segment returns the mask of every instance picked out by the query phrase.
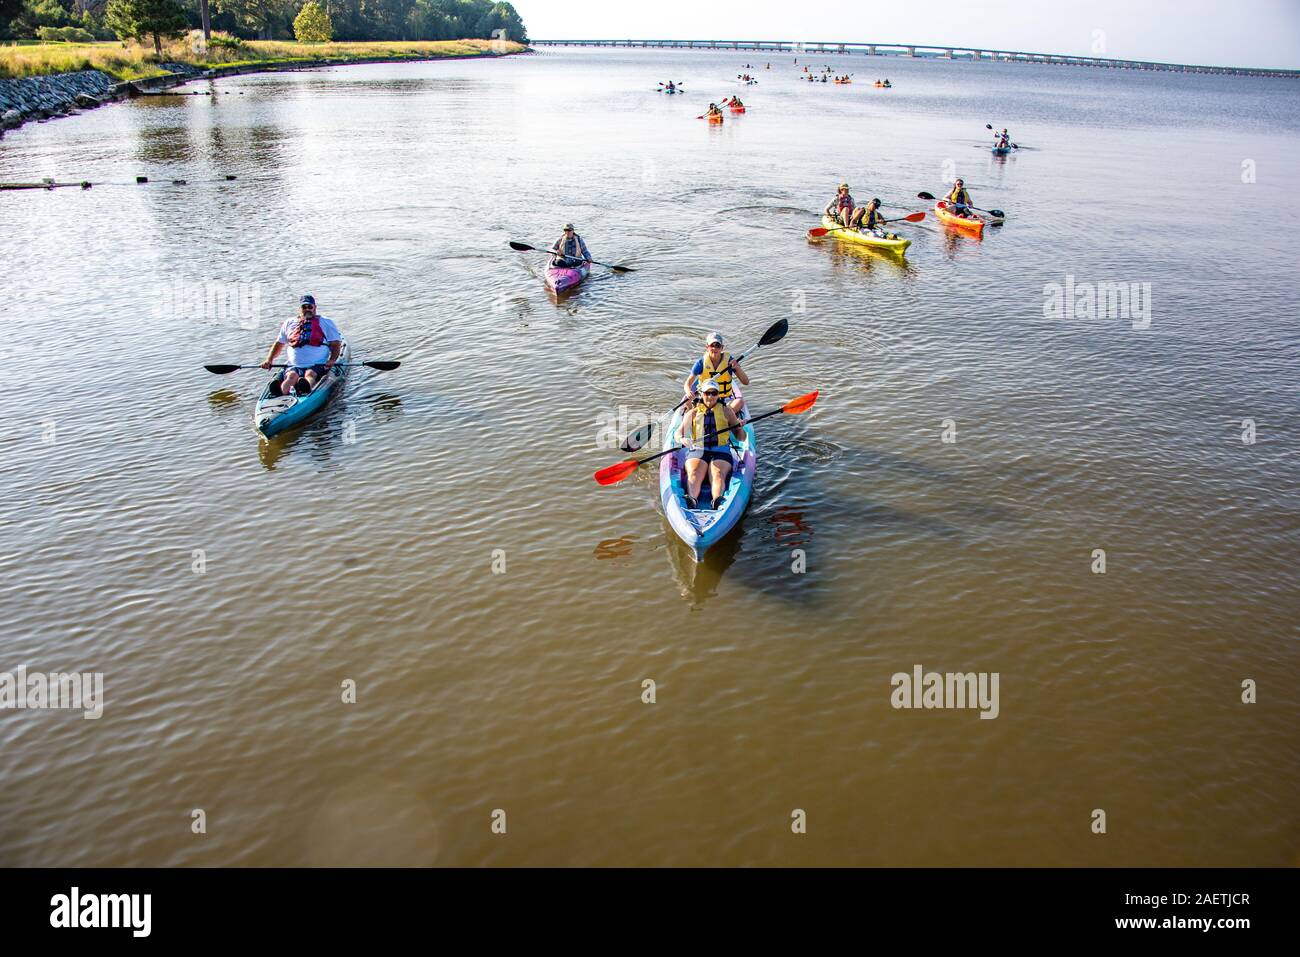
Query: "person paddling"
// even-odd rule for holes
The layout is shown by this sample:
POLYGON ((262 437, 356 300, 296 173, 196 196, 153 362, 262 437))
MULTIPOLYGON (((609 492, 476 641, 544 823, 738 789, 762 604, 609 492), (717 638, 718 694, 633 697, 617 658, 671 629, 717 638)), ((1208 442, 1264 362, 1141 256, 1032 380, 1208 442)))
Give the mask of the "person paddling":
POLYGON ((953 213, 965 217, 974 218, 969 208, 973 204, 970 195, 964 187, 964 180, 957 178, 949 194, 945 197, 946 201, 951 204, 953 213))
POLYGON ((882 202, 878 197, 872 199, 866 206, 857 210, 854 215, 852 222, 860 232, 869 233, 878 237, 888 239, 900 239, 897 234, 888 231, 884 228, 886 221, 879 211, 882 202))
POLYGON ((849 184, 841 183, 838 188, 836 195, 824 210, 825 215, 837 221, 840 225, 848 227, 852 224, 852 218, 854 214, 855 206, 853 198, 849 192, 849 184))
POLYGON ((729 106, 733 109, 743 109, 744 105, 740 98, 733 96, 731 99, 729 106))
POLYGON ((315 298, 309 294, 301 297, 299 316, 285 321, 261 368, 269 370, 283 346, 288 346, 289 364, 279 384, 280 394, 308 394, 330 371, 338 360, 342 345, 342 337, 336 325, 326 317, 317 314, 315 298))
POLYGON ((549 251, 554 254, 551 263, 551 267, 562 268, 577 268, 584 262, 590 261, 590 256, 584 240, 576 233, 572 222, 564 225, 563 235, 553 245, 549 251))
POLYGON ((712 381, 720 390, 722 401, 738 415, 746 408, 744 398, 736 393, 732 380, 733 376, 744 385, 748 385, 750 381, 747 375, 725 349, 724 340, 720 333, 714 332, 707 337, 705 355, 696 361, 683 386, 688 397, 694 395, 698 381, 712 381))
POLYGON ((687 475, 686 504, 689 509, 698 509, 706 472, 710 478, 711 508, 716 509, 720 506, 727 487, 733 463, 730 444, 741 442, 741 424, 737 413, 721 401, 720 384, 708 378, 701 385, 702 403, 692 407, 684 414, 677 438, 688 450, 685 456, 685 466, 687 475))
POLYGON ((1010 145, 1010 141, 1008 129, 1004 128, 1000 133, 995 134, 996 139, 995 146, 998 148, 1008 148, 1010 145))
POLYGON ((721 110, 716 103, 710 103, 705 116, 721 116, 722 114, 721 110))
POLYGON ((665 86, 666 92, 671 93, 676 93, 676 87, 674 82, 670 80, 665 86))

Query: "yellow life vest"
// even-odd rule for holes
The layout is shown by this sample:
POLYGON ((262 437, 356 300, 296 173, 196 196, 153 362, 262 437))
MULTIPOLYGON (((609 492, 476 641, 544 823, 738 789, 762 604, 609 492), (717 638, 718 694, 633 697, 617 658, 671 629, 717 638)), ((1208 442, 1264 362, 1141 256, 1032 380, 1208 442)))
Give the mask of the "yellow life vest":
POLYGON ((716 368, 712 366, 709 356, 705 355, 702 360, 703 370, 697 382, 702 382, 712 378, 719 386, 720 401, 725 401, 733 395, 732 375, 728 368, 732 360, 730 354, 724 352, 716 368))
POLYGON ((951 192, 946 198, 948 202, 955 204, 970 205, 970 198, 968 192, 963 188, 959 189, 954 186, 951 192))
POLYGON ((692 435, 694 443, 698 445, 702 442, 705 448, 718 448, 725 447, 729 444, 734 433, 730 432, 720 441, 719 436, 729 427, 721 401, 712 410, 712 423, 709 423, 709 412, 706 406, 697 407, 692 426, 692 435))

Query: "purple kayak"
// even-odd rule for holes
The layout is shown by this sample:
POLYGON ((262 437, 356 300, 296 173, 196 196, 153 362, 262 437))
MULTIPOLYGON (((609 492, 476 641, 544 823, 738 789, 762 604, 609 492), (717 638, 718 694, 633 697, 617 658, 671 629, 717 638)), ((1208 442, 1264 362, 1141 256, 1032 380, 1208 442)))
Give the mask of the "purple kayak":
POLYGON ((545 282, 548 289, 558 294, 569 291, 581 283, 588 276, 590 269, 590 263, 584 263, 577 268, 549 267, 545 270, 545 282))

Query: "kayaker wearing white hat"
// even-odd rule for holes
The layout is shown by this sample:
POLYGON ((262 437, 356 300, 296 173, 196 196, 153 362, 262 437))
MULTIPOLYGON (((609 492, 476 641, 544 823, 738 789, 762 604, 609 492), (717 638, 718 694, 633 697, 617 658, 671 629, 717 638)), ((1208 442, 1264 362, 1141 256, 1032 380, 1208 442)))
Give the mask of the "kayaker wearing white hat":
POLYGON ((297 390, 302 394, 308 394, 337 361, 342 347, 342 336, 338 328, 330 319, 317 314, 315 298, 309 294, 301 297, 299 316, 285 321, 280 328, 279 334, 261 368, 270 369, 283 345, 288 347, 289 359, 280 387, 281 394, 292 394, 302 378, 307 388, 297 390))
POLYGON ((590 256, 584 240, 576 233, 572 222, 564 225, 563 234, 553 245, 550 251, 555 254, 550 265, 559 268, 578 268, 582 262, 590 260, 590 256))
POLYGON ((730 475, 733 461, 729 446, 733 440, 738 444, 741 440, 741 423, 736 413, 720 401, 720 384, 709 378, 701 384, 702 404, 690 407, 684 415, 677 440, 688 449, 684 459, 687 476, 686 503, 688 508, 696 510, 702 490, 704 478, 707 472, 711 483, 711 508, 718 509, 725 493, 730 475))
POLYGON ((720 333, 714 331, 706 338, 706 350, 704 356, 696 361, 684 385, 686 394, 694 395, 696 382, 702 379, 713 380, 719 388, 721 400, 738 416, 746 406, 744 398, 736 393, 733 383, 733 375, 742 385, 749 385, 750 381, 746 373, 724 348, 724 340, 720 333))

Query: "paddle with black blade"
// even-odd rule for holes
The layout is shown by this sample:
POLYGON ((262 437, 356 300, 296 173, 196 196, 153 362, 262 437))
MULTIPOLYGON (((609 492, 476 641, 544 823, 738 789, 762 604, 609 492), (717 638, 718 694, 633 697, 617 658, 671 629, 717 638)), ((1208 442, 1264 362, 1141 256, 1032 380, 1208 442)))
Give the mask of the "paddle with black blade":
MULTIPOLYGON (((981 212, 988 213, 1000 219, 1005 219, 1006 215, 1003 211, 996 209, 985 209, 972 206, 966 207, 981 212)), ((935 196, 927 192, 922 191, 917 194, 918 198, 931 201, 937 200, 935 196)))
MULTIPOLYGON (((788 332, 788 319, 782 319, 773 324, 764 334, 752 349, 733 360, 733 364, 738 363, 762 346, 774 344, 784 338, 788 332)), ((637 450, 650 440, 653 433, 654 423, 650 422, 630 434, 621 446, 621 450, 629 453, 637 450)), ((670 416, 690 398, 688 394, 665 414, 670 416)))
MULTIPOLYGON (((400 361, 386 360, 374 360, 370 361, 337 363, 336 366, 364 366, 380 371, 391 371, 396 369, 401 365, 400 361)), ((228 374, 243 369, 261 369, 262 365, 210 364, 203 367, 208 371, 220 375, 228 374)), ((269 365, 269 368, 289 368, 289 363, 278 363, 269 365)))
MULTIPOLYGON (((1018 144, 1009 142, 1009 146, 1014 149, 1019 149, 1018 144)), ((991 124, 986 124, 986 129, 996 132, 991 124)))
MULTIPOLYGON (((845 231, 853 228, 840 226, 831 228, 821 227, 815 227, 808 230, 808 234, 809 238, 819 238, 823 237, 829 233, 837 231, 845 231)), ((903 217, 881 220, 882 223, 889 223, 903 221, 917 223, 923 221, 925 217, 925 212, 917 212, 903 217)))
MULTIPOLYGON (((521 242, 513 241, 509 241, 510 247, 518 251, 531 251, 544 253, 550 256, 554 256, 558 254, 549 250, 543 250, 521 242)), ((615 272, 624 273, 632 272, 637 270, 629 267, 614 265, 593 260, 589 259, 583 261, 603 266, 610 269, 615 272)))
MULTIPOLYGON (((658 459, 679 449, 684 446, 675 446, 655 454, 641 459, 626 460, 598 471, 594 474, 595 481, 602 485, 611 485, 622 481, 634 472, 638 466, 658 459)), ((818 390, 792 400, 781 407, 761 414, 743 422, 737 427, 730 427, 719 432, 718 437, 777 414, 800 414, 811 409, 819 394, 818 390)))

